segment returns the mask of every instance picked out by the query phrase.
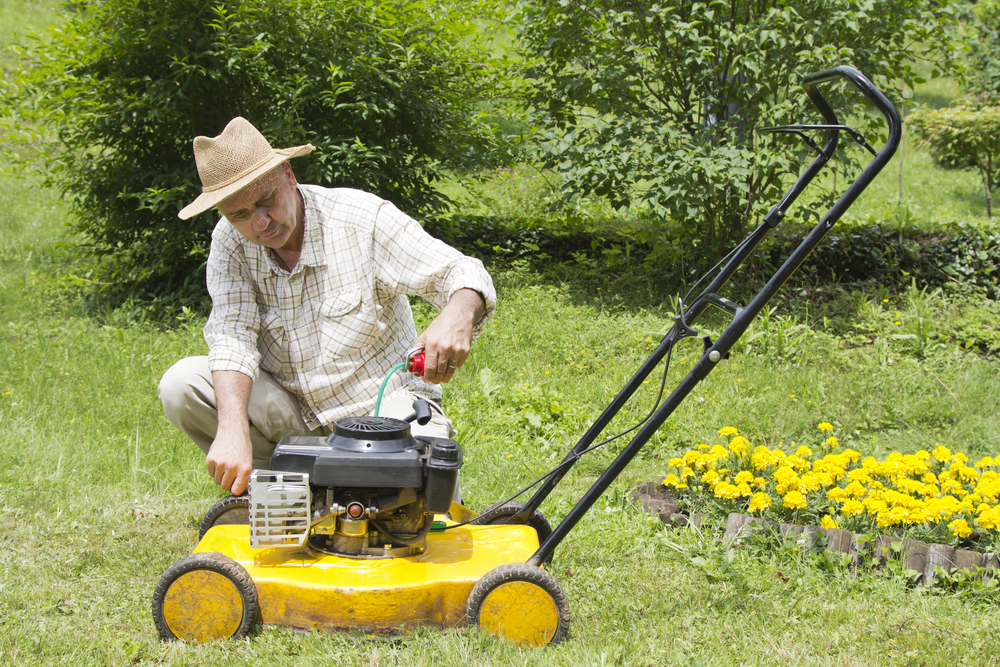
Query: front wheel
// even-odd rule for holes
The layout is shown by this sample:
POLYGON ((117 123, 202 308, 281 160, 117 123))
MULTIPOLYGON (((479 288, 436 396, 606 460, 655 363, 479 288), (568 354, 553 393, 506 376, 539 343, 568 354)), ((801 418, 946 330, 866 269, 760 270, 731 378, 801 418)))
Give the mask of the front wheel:
POLYGON ((490 571, 477 583, 468 599, 467 615, 469 622, 477 625, 492 635, 523 644, 534 646, 557 644, 567 636, 570 618, 568 599, 558 582, 546 571, 538 567, 523 563, 500 565, 490 571))
POLYGON ((206 641, 211 639, 242 638, 250 631, 257 619, 258 607, 257 590, 249 574, 239 563, 217 552, 192 554, 176 562, 164 572, 155 588, 152 601, 152 612, 155 624, 162 638, 168 640, 206 641))

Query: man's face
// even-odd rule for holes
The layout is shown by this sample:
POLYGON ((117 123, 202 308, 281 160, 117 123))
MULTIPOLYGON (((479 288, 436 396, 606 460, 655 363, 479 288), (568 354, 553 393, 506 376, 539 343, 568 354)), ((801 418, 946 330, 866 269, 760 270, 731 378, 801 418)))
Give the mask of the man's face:
POLYGON ((234 228, 252 243, 274 249, 300 250, 302 222, 299 218, 297 183, 289 165, 285 162, 227 198, 218 205, 218 209, 234 228))

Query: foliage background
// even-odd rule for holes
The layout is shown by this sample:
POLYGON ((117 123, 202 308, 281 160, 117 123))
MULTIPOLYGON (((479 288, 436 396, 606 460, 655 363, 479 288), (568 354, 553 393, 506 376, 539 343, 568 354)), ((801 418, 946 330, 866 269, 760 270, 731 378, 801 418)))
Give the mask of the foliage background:
MULTIPOLYGON (((580 0, 572 2, 523 2, 521 45, 528 63, 526 73, 534 84, 528 96, 541 130, 543 164, 559 173, 566 193, 595 194, 608 199, 614 207, 649 211, 655 219, 676 221, 680 233, 695 240, 700 254, 713 260, 740 238, 751 221, 772 203, 788 173, 796 171, 804 155, 800 143, 784 138, 757 138, 757 127, 801 123, 815 116, 799 86, 803 76, 847 62, 857 67, 896 103, 902 98, 902 86, 911 87, 922 79, 913 67, 918 55, 944 68, 952 67, 954 50, 948 28, 953 24, 951 2, 901 0, 837 3, 821 0, 746 2, 580 0)), ((856 123, 864 112, 856 96, 828 95, 840 114, 856 123)), ((861 122, 861 127, 873 132, 875 124, 861 122)), ((853 161, 849 153, 838 159, 853 161)))
POLYGON ((38 160, 49 183, 68 196, 75 217, 73 227, 102 262, 83 277, 103 283, 115 303, 127 299, 156 300, 172 312, 204 297, 203 265, 215 214, 210 211, 182 224, 175 213, 201 193, 190 144, 195 135, 216 136, 230 119, 240 114, 255 124, 276 147, 313 143, 318 150, 294 163, 301 182, 362 188, 383 196, 415 215, 442 210, 448 201, 434 186, 443 169, 485 164, 500 146, 475 105, 502 86, 469 33, 469 24, 440 3, 355 1, 332 3, 309 0, 107 0, 76 5, 65 24, 20 53, 27 62, 5 85, 4 128, 23 160, 38 160))

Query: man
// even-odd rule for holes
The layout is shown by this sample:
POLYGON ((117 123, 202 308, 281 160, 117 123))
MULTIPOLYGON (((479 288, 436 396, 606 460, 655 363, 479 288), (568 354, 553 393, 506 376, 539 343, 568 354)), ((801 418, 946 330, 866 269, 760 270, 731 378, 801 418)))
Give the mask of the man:
POLYGON ((290 435, 327 435, 337 418, 372 413, 381 381, 415 343, 426 346, 424 378, 396 374, 386 388, 379 415, 403 418, 412 412, 412 400, 425 397, 434 408, 431 422, 425 427, 412 426, 413 433, 446 437, 454 433, 440 406, 440 383, 447 383, 468 357, 472 339, 496 307, 493 283, 481 264, 426 234, 419 224, 382 199, 357 190, 299 185, 287 160, 313 151, 312 145, 276 150, 247 120, 237 117, 216 137, 195 137, 194 152, 204 192, 178 214, 184 220, 215 206, 223 215, 213 233, 206 278, 214 306, 204 331, 210 354, 181 360, 165 373, 157 390, 168 418, 206 453, 207 470, 220 487, 237 495, 245 491, 252 468, 267 468, 277 440, 290 435), (421 295, 441 311, 418 339, 406 294, 421 295))

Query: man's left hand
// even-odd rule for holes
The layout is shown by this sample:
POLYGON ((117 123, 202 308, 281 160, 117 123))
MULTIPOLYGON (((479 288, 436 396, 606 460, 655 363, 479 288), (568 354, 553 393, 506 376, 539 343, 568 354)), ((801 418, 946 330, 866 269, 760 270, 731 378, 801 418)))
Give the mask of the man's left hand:
POLYGON ((448 303, 417 340, 417 344, 425 345, 425 367, 422 379, 427 382, 438 384, 450 381, 455 371, 464 364, 469 355, 475 324, 481 320, 485 313, 485 303, 482 296, 476 290, 462 289, 454 293, 448 303))

